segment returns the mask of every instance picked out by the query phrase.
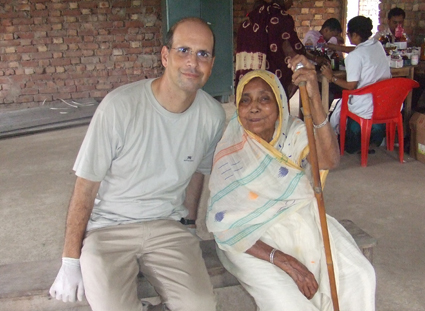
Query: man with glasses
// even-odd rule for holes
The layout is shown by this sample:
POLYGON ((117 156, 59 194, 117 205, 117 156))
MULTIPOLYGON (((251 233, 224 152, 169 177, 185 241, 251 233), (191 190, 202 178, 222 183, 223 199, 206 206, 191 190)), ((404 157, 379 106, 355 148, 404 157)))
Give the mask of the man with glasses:
POLYGON ((74 166, 77 178, 68 213, 62 262, 62 266, 50 291, 53 297, 66 301, 82 300, 84 292, 93 311, 179 310, 184 311, 197 310, 212 311, 217 309, 212 286, 203 260, 198 238, 193 234, 204 175, 210 173, 215 146, 221 137, 226 115, 220 104, 200 89, 208 80, 214 63, 214 36, 208 25, 199 18, 187 18, 177 22, 169 31, 160 54, 165 73, 159 78, 143 80, 122 86, 108 94, 99 106, 90 125, 74 166), (140 270, 161 297, 162 304, 153 306, 138 299, 136 281, 140 270))

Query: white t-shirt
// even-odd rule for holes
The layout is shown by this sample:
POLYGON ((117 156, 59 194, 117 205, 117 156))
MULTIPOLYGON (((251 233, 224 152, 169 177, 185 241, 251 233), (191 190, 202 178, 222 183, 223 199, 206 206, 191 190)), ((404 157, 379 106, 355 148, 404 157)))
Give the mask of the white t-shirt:
MULTIPOLYGON (((303 44, 305 45, 309 39, 313 44, 313 46, 316 46, 318 41, 322 35, 321 35, 320 31, 313 30, 309 30, 306 34, 303 40, 303 44)), ((328 41, 327 43, 338 44, 337 38, 335 37, 331 37, 328 41)))
MULTIPOLYGON (((347 75, 347 82, 358 81, 357 89, 374 83, 382 80, 391 78, 391 74, 389 64, 384 50, 381 43, 375 39, 372 38, 356 46, 355 50, 354 50, 348 54, 345 60, 345 64, 347 75)), ((372 118, 373 109, 372 94, 362 95, 352 96, 349 101, 349 110, 354 113, 363 118, 368 119, 372 118)))
POLYGON ((151 89, 152 79, 131 83, 118 88, 107 95, 99 106, 92 120, 73 168, 77 176, 93 181, 101 181, 93 211, 88 224, 87 230, 113 225, 138 222, 156 219, 179 219, 187 215, 187 210, 183 205, 185 190, 193 173, 197 171, 206 174, 210 173, 215 146, 221 137, 225 121, 225 114, 221 105, 204 91, 199 90, 192 105, 184 113, 172 113, 163 108, 155 98, 151 89))

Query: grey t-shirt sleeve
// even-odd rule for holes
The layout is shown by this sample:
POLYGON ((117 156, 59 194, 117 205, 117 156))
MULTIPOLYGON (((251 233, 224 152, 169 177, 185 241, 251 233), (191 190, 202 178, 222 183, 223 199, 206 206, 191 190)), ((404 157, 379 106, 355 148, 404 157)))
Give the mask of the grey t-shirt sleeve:
POLYGON ((120 149, 120 140, 115 127, 116 127, 115 116, 113 112, 113 106, 106 103, 101 103, 94 115, 82 144, 73 168, 77 176, 93 181, 102 181, 111 165, 112 161, 117 155, 120 149))

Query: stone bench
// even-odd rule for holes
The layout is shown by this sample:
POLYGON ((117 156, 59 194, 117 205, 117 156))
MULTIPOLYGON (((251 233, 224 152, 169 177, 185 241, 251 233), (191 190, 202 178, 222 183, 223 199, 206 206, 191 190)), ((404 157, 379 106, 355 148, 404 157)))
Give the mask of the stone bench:
MULTIPOLYGON (((41 300, 46 300, 50 299, 48 291, 55 278, 60 267, 61 261, 57 259, 54 260, 20 263, 4 265, 0 266, 0 307, 7 301, 28 300, 34 299, 41 300)), ((225 270, 218 258, 215 248, 215 244, 213 240, 203 240, 200 244, 205 262, 214 288, 220 288, 232 286, 239 284, 236 278, 225 270)), ((350 220, 339 221, 350 233, 365 256, 372 262, 373 249, 376 244, 376 239, 372 237, 358 227, 350 220)), ((154 289, 146 280, 143 276, 138 276, 138 293, 140 298, 155 297, 157 294, 154 289)), ((10 310, 19 310, 12 307, 10 310)))

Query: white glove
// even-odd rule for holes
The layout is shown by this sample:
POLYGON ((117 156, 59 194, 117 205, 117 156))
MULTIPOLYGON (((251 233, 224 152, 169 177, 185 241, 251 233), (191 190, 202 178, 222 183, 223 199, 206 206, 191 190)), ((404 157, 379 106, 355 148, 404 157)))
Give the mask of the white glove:
POLYGON ((78 301, 82 301, 84 296, 84 288, 80 265, 80 260, 74 258, 62 257, 62 265, 60 269, 54 282, 49 291, 50 295, 58 300, 62 300, 64 302, 75 302, 78 297, 78 301))

